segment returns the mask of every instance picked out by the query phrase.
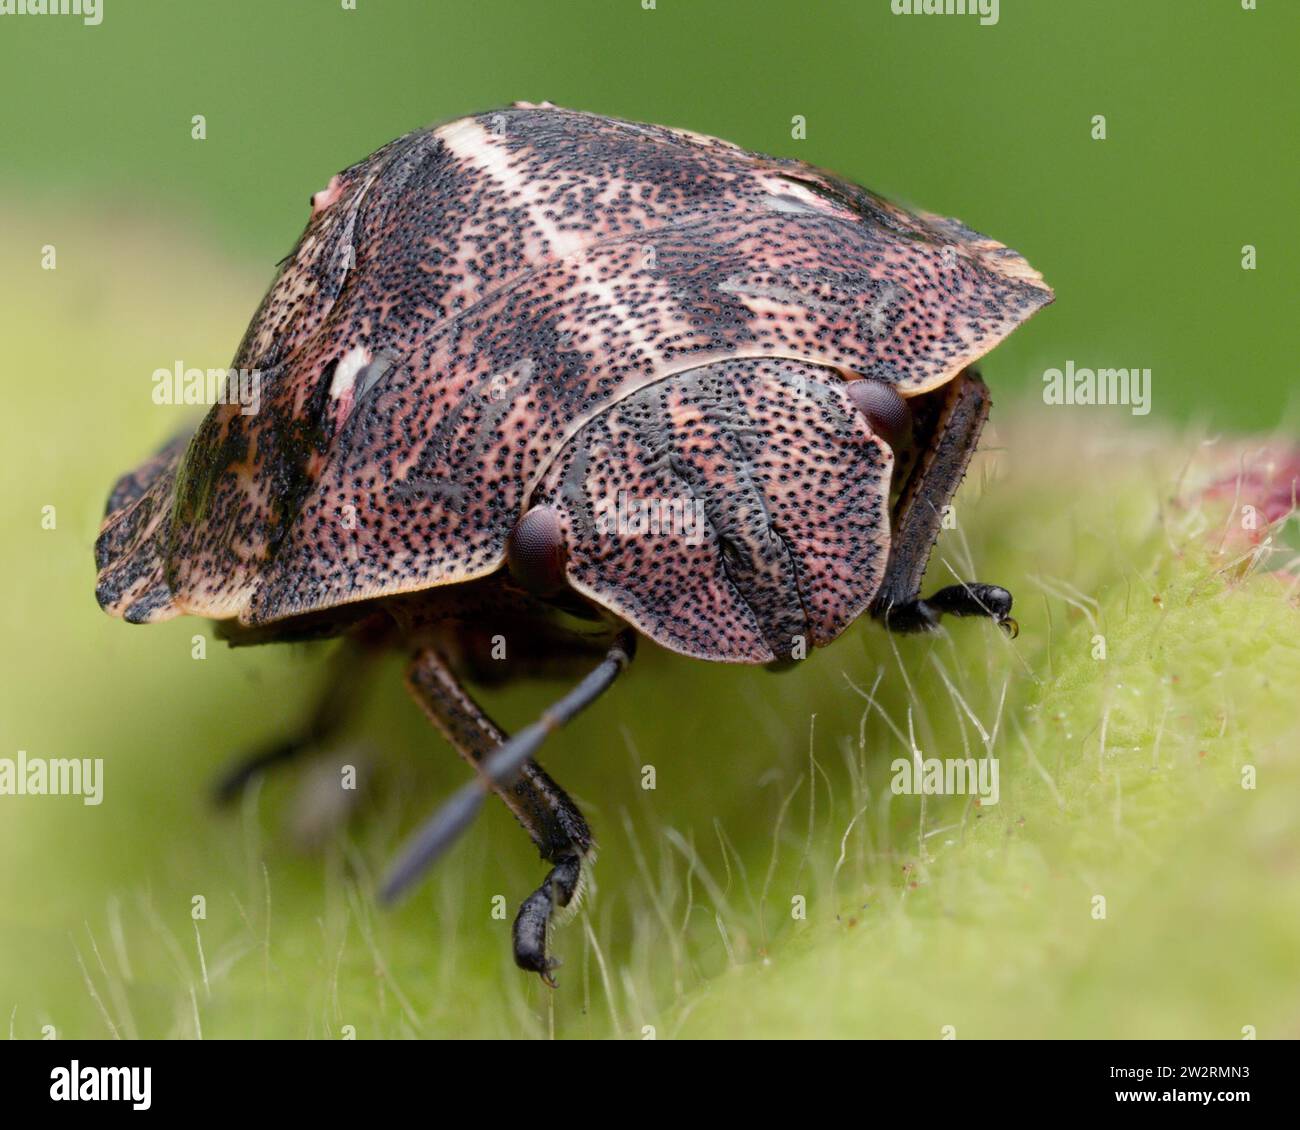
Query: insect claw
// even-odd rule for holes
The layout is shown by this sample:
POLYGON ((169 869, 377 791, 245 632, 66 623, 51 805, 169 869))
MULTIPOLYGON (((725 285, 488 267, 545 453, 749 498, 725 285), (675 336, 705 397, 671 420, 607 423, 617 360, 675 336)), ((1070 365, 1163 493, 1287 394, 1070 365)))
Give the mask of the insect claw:
POLYGON ((1017 620, 1012 617, 1008 616, 998 621, 998 625, 1006 634, 1009 639, 1013 640, 1017 638, 1020 630, 1017 620))

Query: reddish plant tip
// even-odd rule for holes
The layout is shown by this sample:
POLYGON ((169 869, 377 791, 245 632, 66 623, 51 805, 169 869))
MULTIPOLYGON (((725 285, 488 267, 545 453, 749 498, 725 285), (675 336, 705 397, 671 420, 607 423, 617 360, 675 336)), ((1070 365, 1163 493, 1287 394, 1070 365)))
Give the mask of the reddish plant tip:
POLYGON ((1295 512, 1300 491, 1300 447, 1275 443, 1244 450, 1232 449, 1223 457, 1224 470, 1203 490, 1204 498, 1233 503, 1235 510, 1229 532, 1229 539, 1247 544, 1258 544, 1268 535, 1270 528, 1295 512))
POLYGON ((562 525, 559 514, 553 507, 542 505, 530 509, 513 528, 507 544, 507 567, 514 580, 529 592, 539 596, 554 595, 566 586, 565 572, 566 556, 562 525))

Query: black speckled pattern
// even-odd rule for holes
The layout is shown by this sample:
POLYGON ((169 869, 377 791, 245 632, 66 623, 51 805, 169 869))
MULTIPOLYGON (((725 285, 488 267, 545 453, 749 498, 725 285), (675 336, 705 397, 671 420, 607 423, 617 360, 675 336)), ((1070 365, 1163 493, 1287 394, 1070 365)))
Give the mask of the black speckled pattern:
MULTIPOLYGON (((816 386, 801 424, 840 437, 823 452, 864 506, 878 498, 883 457, 864 432, 841 433, 839 379, 877 378, 909 397, 947 382, 1053 297, 1020 256, 953 221, 909 212, 802 163, 751 154, 715 138, 547 107, 517 106, 409 134, 335 177, 313 200, 311 221, 249 327, 234 364, 262 372, 262 410, 249 417, 235 405, 214 407, 189 445, 121 480, 97 544, 100 604, 132 621, 157 620, 185 612, 257 625, 357 601, 483 577, 501 567, 511 527, 598 427, 649 435, 625 413, 673 394, 692 400, 715 449, 683 474, 719 516, 723 564, 707 571, 738 593, 721 616, 747 657, 770 653, 800 623, 822 640, 846 620, 840 565, 864 569, 846 607, 862 610, 889 534, 862 515, 840 527, 791 533, 784 548, 750 516, 727 515, 727 490, 765 497, 755 459, 803 460, 795 438, 774 429, 782 380, 801 372, 816 386), (747 463, 725 450, 740 419, 754 433, 747 463), (843 457, 855 443, 866 464, 858 468, 843 457), (720 395, 718 380, 735 379, 735 396, 720 395), (825 541, 862 537, 830 553, 825 541), (711 466, 740 478, 711 481, 711 466)), ((637 602, 624 553, 571 560, 570 576, 579 587, 625 615, 637 602)), ((654 612, 649 601, 638 625, 692 654, 708 650, 678 616, 654 612)), ((611 484, 642 475, 640 466, 598 468, 611 484)), ((835 495, 834 484, 805 473, 801 487, 835 495)), ((815 524, 818 508, 806 498, 802 514, 815 524)))

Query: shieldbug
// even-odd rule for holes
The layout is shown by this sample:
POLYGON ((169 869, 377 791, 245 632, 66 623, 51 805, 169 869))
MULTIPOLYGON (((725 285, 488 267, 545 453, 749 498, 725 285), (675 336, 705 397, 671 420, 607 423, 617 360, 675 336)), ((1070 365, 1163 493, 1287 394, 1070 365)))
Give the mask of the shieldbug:
MULTIPOLYGON (((386 881, 389 897, 408 887, 469 822, 490 790, 509 806, 552 869, 513 923, 515 961, 553 984, 547 938, 553 914, 577 898, 593 844, 585 818, 532 757, 548 735, 606 690, 632 658, 637 633, 696 659, 781 666, 834 639, 866 611, 894 631, 932 630, 942 615, 986 616, 1010 628, 1011 593, 976 581, 919 596, 929 552, 988 415, 989 393, 971 365, 1054 296, 1020 255, 948 218, 912 213, 829 173, 686 131, 524 103, 404 136, 340 173, 313 197, 310 222, 246 331, 234 367, 261 375, 259 412, 217 404, 198 428, 116 483, 96 547, 100 605, 131 622, 156 622, 184 613, 213 618, 233 644, 344 636, 343 667, 376 646, 408 651, 410 692, 477 774, 413 839, 386 881), (463 687, 463 676, 509 674, 590 655, 595 666, 540 719, 508 739, 463 687), (493 667, 482 646, 496 636, 508 641, 507 658, 493 667)), ((343 695, 330 692, 298 736, 239 766, 224 786, 232 794, 253 774, 323 739, 341 720, 343 695)))

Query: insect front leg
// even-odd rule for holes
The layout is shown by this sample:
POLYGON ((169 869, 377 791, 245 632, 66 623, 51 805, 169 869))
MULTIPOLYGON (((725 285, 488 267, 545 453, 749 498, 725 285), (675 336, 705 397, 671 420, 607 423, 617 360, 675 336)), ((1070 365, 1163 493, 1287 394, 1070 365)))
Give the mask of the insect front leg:
POLYGON ((391 900, 413 883, 471 822, 487 788, 501 797, 552 868, 543 883, 521 906, 513 927, 514 958, 519 967, 539 974, 548 985, 555 986, 551 971, 557 963, 548 954, 548 934, 556 912, 574 904, 594 847, 589 827, 575 804, 531 757, 546 737, 601 694, 631 659, 632 645, 630 634, 616 642, 605 658, 577 687, 542 715, 541 719, 509 739, 465 690, 443 656, 429 647, 416 652, 408 672, 407 685, 426 713, 459 752, 480 771, 478 779, 463 788, 416 833, 385 881, 383 896, 391 900))
POLYGON ((884 578, 871 607, 872 615, 893 632, 935 631, 943 615, 988 617, 1013 636, 1019 631, 1011 616, 1012 593, 1000 586, 971 581, 946 587, 922 600, 919 589, 945 512, 957 490, 973 454, 991 405, 987 387, 975 371, 966 370, 950 383, 944 403, 894 508, 891 549, 884 578))

